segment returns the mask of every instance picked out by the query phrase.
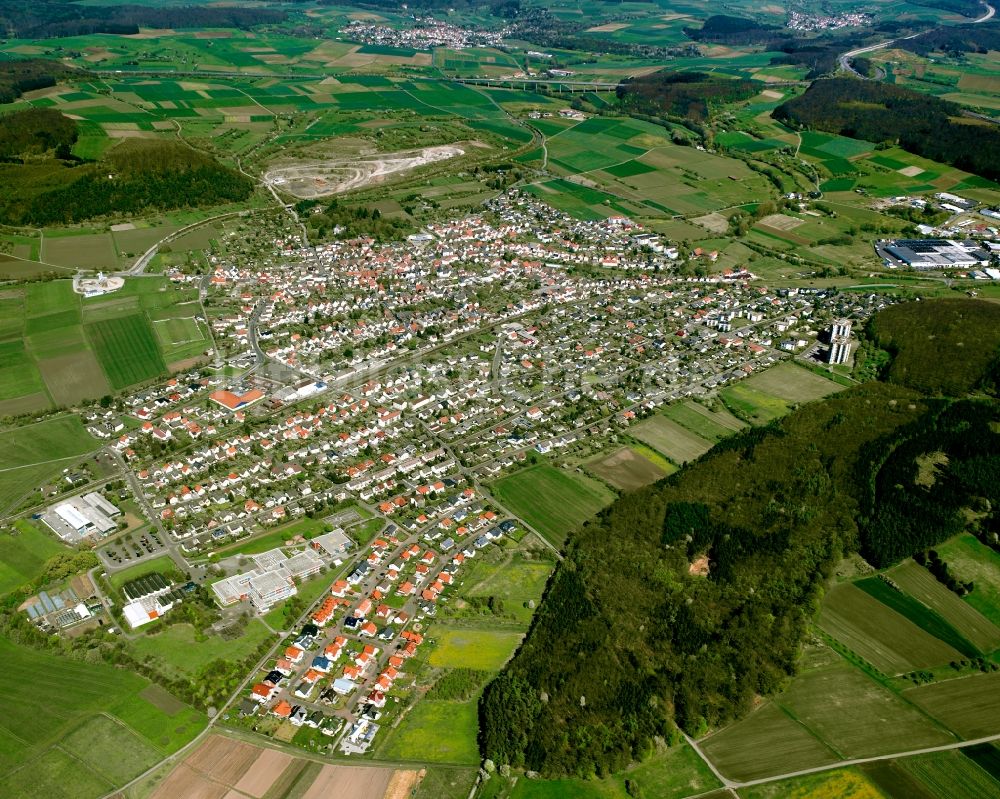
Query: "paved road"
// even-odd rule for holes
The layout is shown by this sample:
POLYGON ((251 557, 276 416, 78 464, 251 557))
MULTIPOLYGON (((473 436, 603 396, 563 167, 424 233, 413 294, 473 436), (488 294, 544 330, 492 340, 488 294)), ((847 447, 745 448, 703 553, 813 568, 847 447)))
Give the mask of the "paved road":
MULTIPOLYGON (((856 49, 842 54, 838 59, 841 70, 849 72, 862 79, 870 79, 855 70, 850 60, 855 57, 867 53, 888 48, 898 42, 914 38, 922 34, 922 32, 872 45, 856 49)), ((986 10, 982 16, 965 24, 980 24, 993 18, 996 12, 994 7, 984 2, 986 10)))

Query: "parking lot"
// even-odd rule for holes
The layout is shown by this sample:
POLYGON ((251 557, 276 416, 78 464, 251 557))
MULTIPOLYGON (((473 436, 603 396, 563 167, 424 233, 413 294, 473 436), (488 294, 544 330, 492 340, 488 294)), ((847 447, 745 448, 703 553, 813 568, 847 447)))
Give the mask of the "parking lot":
POLYGON ((102 548, 99 553, 110 566, 125 566, 132 562, 165 552, 166 548, 159 533, 155 530, 147 527, 125 534, 102 548))

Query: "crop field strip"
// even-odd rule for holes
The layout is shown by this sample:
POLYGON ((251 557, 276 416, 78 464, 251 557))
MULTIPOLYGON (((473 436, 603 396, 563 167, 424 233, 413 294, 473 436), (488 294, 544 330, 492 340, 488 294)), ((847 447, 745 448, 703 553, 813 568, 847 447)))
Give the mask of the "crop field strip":
POLYGON ((965 603, 953 592, 936 580, 929 570, 912 561, 907 561, 888 572, 889 577, 901 586, 903 590, 933 610, 965 637, 982 653, 989 653, 1000 647, 1000 629, 971 606, 965 603))
POLYGON ((956 678, 942 682, 911 688, 903 692, 904 698, 920 707, 962 738, 972 739, 1000 732, 1000 672, 956 678))
POLYGON ((852 584, 835 585, 827 594, 817 622, 820 628, 843 645, 884 673, 894 675, 945 664, 963 658, 960 652, 926 632, 895 611, 852 584))

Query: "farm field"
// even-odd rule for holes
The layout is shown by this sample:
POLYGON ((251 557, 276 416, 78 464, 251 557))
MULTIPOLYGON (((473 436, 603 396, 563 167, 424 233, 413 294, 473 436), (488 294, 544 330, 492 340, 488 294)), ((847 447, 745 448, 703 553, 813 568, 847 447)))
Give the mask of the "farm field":
POLYGON ((731 779, 748 780, 835 763, 839 757, 775 703, 767 703, 747 717, 699 742, 702 749, 723 775, 731 779))
POLYGON ((789 404, 779 398, 756 389, 742 381, 723 388, 719 395, 730 411, 754 425, 761 425, 766 424, 789 413, 791 409, 789 404))
POLYGON ((962 534, 936 547, 939 554, 949 565, 949 569, 963 582, 974 581, 974 590, 962 600, 996 625, 1000 625, 1000 554, 982 544, 971 534, 962 534))
POLYGON ((492 485, 491 489, 503 504, 537 530, 554 546, 561 547, 569 533, 611 502, 614 497, 613 493, 600 483, 581 474, 571 473, 546 464, 539 464, 502 478, 492 485))
POLYGON ((916 778, 938 799, 983 799, 1000 797, 1000 783, 961 751, 948 751, 901 759, 896 762, 901 769, 916 778))
POLYGON ((712 447, 713 442, 693 433, 662 415, 654 415, 633 427, 629 432, 633 437, 649 445, 678 465, 697 459, 712 447))
POLYGON ((523 637, 521 633, 486 629, 448 628, 432 630, 432 637, 436 638, 437 642, 428 659, 430 665, 439 668, 467 668, 482 671, 499 671, 513 653, 523 637))
POLYGON ((845 758, 865 757, 950 743, 954 740, 952 735, 929 720, 921 712, 844 661, 808 670, 794 678, 786 690, 774 700, 819 739, 845 758))
POLYGON ((6 767, 5 796, 34 797, 43 785, 47 796, 86 799, 104 794, 194 737, 204 724, 204 717, 176 700, 170 710, 163 710, 142 696, 151 683, 140 676, 108 666, 87 664, 17 646, 0 638, 0 653, 8 667, 31 675, 35 690, 28 694, 9 696, 0 702, 3 711, 0 729, 5 736, 0 758, 6 767), (108 747, 120 750, 117 758, 106 757, 108 747), (84 762, 66 753, 80 754, 84 762))
MULTIPOLYGON (((53 404, 71 406, 85 399, 98 398, 165 371, 167 366, 201 354, 211 344, 204 323, 195 320, 201 305, 191 302, 197 291, 169 286, 162 276, 127 279, 125 287, 109 295, 85 299, 73 292, 70 280, 57 280, 32 284, 0 294, 0 310, 4 315, 0 343, 0 413, 16 413, 42 409, 53 404)), ((59 236, 53 240, 71 243, 80 236, 59 236)))
POLYGON ((904 697, 924 710, 958 735, 966 739, 975 738, 993 734, 1000 734, 1000 671, 992 673, 959 678, 909 689, 903 692, 904 697))
POLYGON ((929 571, 912 560, 908 560, 887 573, 906 592, 935 611, 982 652, 987 653, 1000 647, 1000 629, 976 610, 939 582, 929 571))
POLYGON ((742 429, 745 425, 735 417, 723 411, 712 411, 691 399, 682 403, 670 405, 663 411, 663 415, 697 435, 712 442, 716 442, 742 429))
POLYGON ((667 476, 668 472, 639 453, 635 448, 623 447, 617 450, 599 456, 588 461, 586 465, 587 470, 613 487, 623 490, 632 490, 654 482, 667 476))
POLYGON ((762 393, 771 395, 790 404, 797 404, 811 401, 844 390, 844 386, 820 376, 793 363, 785 362, 753 375, 740 384, 762 393))
POLYGON ((284 799, 291 797, 314 799, 329 796, 341 796, 359 799, 383 799, 391 785, 396 786, 402 795, 410 795, 409 788, 417 783, 418 775, 413 771, 359 765, 355 766, 332 765, 294 756, 216 734, 209 736, 195 749, 187 755, 149 795, 150 799, 175 799, 179 797, 272 797, 284 799))
POLYGON ((852 584, 840 584, 828 591, 823 603, 818 622, 821 629, 884 673, 894 675, 945 664, 963 658, 959 652, 921 629, 901 615, 852 584))
POLYGON ((741 789, 737 792, 740 799, 892 799, 884 793, 860 770, 853 768, 844 768, 741 789))

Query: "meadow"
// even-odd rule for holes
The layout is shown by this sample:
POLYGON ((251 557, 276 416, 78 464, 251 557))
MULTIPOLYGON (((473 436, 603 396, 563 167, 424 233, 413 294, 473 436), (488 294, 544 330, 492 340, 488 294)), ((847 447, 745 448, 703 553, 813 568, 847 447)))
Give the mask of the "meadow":
POLYGON ((57 541, 53 534, 44 532, 28 520, 19 520, 6 532, 0 533, 0 594, 5 594, 30 582, 40 575, 46 562, 54 556, 66 551, 66 547, 57 541))
POLYGON ((716 442, 742 429, 746 425, 735 417, 724 411, 713 411, 691 399, 681 403, 672 404, 663 411, 663 415, 702 438, 716 442))
POLYGON ((380 759, 455 764, 478 764, 480 759, 476 740, 478 725, 478 699, 462 702, 422 700, 409 710, 396 728, 391 731, 378 751, 380 759))
POLYGON ((80 418, 74 415, 64 415, 50 418, 43 421, 14 428, 0 429, 0 447, 5 453, 4 465, 0 470, 0 512, 5 511, 23 497, 57 475, 82 457, 98 448, 98 442, 87 433, 80 418))
POLYGON ((240 660, 256 651, 272 634, 258 618, 250 619, 244 632, 237 638, 229 639, 214 635, 199 637, 192 625, 179 623, 167 626, 160 630, 152 630, 152 624, 145 634, 131 642, 130 648, 140 658, 159 661, 174 675, 194 677, 206 666, 214 660, 240 660))
POLYGON ((815 400, 843 390, 844 386, 790 362, 785 362, 748 377, 742 384, 756 391, 773 396, 790 404, 797 404, 815 400))
POLYGON ((428 658, 428 663, 437 668, 467 668, 482 671, 498 671, 503 667, 521 641, 522 633, 483 629, 463 628, 446 628, 432 631, 436 643, 428 658))
POLYGON ((949 570, 960 580, 964 582, 973 581, 974 590, 962 600, 995 625, 1000 625, 1000 554, 982 544, 971 534, 962 534, 936 547, 939 554, 949 565, 949 570))
POLYGON ((611 502, 615 495, 603 485, 584 475, 570 472, 545 464, 539 464, 500 479, 490 487, 495 496, 514 513, 540 532, 555 547, 561 547, 569 533, 611 502))
POLYGON ((530 602, 539 603, 553 565, 546 561, 527 560, 519 553, 515 553, 500 563, 488 563, 477 558, 468 566, 470 570, 464 580, 463 597, 496 597, 504 602, 506 611, 525 627, 530 621, 534 611, 525 606, 530 602))

